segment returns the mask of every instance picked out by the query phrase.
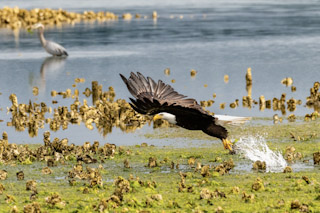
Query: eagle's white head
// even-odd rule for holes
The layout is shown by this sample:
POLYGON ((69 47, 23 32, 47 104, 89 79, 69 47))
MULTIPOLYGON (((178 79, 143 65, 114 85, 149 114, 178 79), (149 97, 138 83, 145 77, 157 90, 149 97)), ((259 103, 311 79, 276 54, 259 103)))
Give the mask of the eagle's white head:
POLYGON ((172 114, 166 112, 163 112, 156 114, 153 119, 154 121, 160 119, 166 120, 167 121, 171 124, 175 124, 177 123, 176 120, 176 116, 172 114))

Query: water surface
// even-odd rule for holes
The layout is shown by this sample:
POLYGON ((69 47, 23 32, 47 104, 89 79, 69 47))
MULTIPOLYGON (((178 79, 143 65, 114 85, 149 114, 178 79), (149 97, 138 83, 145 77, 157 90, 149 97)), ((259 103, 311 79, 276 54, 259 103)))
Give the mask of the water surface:
MULTIPOLYGON (((119 77, 119 72, 127 76, 132 71, 138 71, 155 79, 160 79, 170 84, 179 92, 199 100, 212 99, 212 94, 217 93, 215 103, 209 110, 222 114, 262 117, 270 117, 276 113, 282 113, 266 109, 262 113, 257 105, 251 109, 240 107, 234 109, 228 108, 230 103, 247 95, 245 84, 245 74, 248 67, 252 68, 253 81, 252 96, 256 101, 262 94, 267 99, 278 98, 285 92, 288 99, 292 97, 302 100, 303 106, 310 89, 320 76, 319 48, 320 16, 319 12, 320 6, 317 1, 250 1, 246 0, 236 1, 170 1, 107 1, 97 0, 88 2, 68 1, 39 1, 6 0, 0 2, 0 7, 7 5, 12 7, 16 5, 22 8, 62 8, 67 10, 80 12, 86 10, 108 10, 120 15, 126 12, 143 14, 149 16, 147 19, 120 20, 101 23, 79 23, 74 26, 64 25, 60 27, 46 29, 45 34, 47 39, 56 41, 66 47, 70 55, 67 59, 58 60, 50 57, 42 48, 35 32, 31 34, 23 30, 16 32, 6 29, 0 29, 0 93, 0 109, 0 118, 6 122, 0 122, 0 130, 9 132, 9 140, 16 142, 24 142, 41 143, 43 131, 39 131, 39 137, 30 139, 27 132, 16 133, 14 129, 5 126, 10 117, 6 112, 6 107, 10 106, 9 95, 14 92, 22 104, 30 101, 45 102, 50 105, 53 99, 58 101, 60 105, 70 104, 72 100, 64 100, 60 98, 52 98, 50 94, 51 90, 64 91, 72 86, 75 78, 85 78, 87 82, 77 85, 80 92, 91 85, 91 81, 98 80, 105 90, 110 86, 114 87, 118 98, 128 99, 130 95, 119 77), (297 88, 297 92, 291 92, 290 88, 279 83, 284 77, 292 77, 297 88), (36 97, 31 94, 34 86, 39 87, 40 94, 36 97), (150 18, 153 10, 158 11, 159 17, 156 21, 150 18), (199 72, 195 78, 190 77, 191 68, 199 72), (171 76, 166 76, 163 71, 166 67, 171 69, 171 76), (227 107, 223 110, 219 108, 219 103, 226 103, 227 107), (225 74, 229 75, 229 84, 223 81, 225 74), (177 83, 170 83, 173 78, 177 83)), ((95 130, 91 131, 82 126, 69 126, 68 130, 53 133, 53 137, 68 137, 72 142, 81 144, 85 141, 98 141, 120 144, 134 144, 142 142, 141 131, 152 131, 152 127, 146 127, 135 133, 123 134, 120 130, 116 130, 105 138, 95 130)), ((314 110, 299 106, 294 114, 303 115, 314 110)))

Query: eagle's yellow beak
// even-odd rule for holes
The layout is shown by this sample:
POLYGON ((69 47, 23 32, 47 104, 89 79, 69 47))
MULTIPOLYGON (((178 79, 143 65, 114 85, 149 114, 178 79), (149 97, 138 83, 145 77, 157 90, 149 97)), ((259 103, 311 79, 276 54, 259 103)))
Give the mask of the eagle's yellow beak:
POLYGON ((232 144, 230 140, 226 139, 222 139, 223 144, 225 149, 230 149, 228 150, 232 151, 232 144))
POLYGON ((157 114, 153 117, 153 121, 155 121, 159 119, 162 119, 164 117, 162 115, 158 114, 157 114))

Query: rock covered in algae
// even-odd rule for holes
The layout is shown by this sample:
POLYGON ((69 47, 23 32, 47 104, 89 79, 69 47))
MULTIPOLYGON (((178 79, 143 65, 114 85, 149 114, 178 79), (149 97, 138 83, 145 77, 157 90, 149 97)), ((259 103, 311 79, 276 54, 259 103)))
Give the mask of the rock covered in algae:
POLYGON ((155 157, 149 157, 148 167, 151 168, 160 166, 159 165, 157 161, 157 158, 155 157))
POLYGON ((209 170, 210 168, 207 164, 205 167, 204 165, 201 169, 201 170, 200 174, 204 177, 209 177, 210 175, 210 171, 209 170))
POLYGON ((231 190, 231 193, 234 194, 239 194, 240 192, 240 188, 238 186, 234 186, 231 190))
POLYGON ((163 199, 161 194, 153 194, 152 196, 151 194, 151 199, 155 200, 156 201, 162 201, 163 199))
POLYGON ((243 199, 246 203, 250 203, 254 201, 255 197, 255 195, 253 194, 248 194, 245 192, 243 192, 242 195, 242 201, 243 199))
POLYGON ((0 183, 0 195, 4 193, 2 192, 5 191, 5 187, 0 183))
POLYGON ((4 180, 7 179, 8 172, 5 170, 0 170, 0 180, 4 180))
MULTIPOLYGON (((74 101, 69 107, 65 106, 59 106, 53 110, 44 103, 43 102, 39 104, 31 101, 27 104, 19 104, 15 94, 11 94, 10 98, 12 105, 9 109, 9 113, 12 113, 11 122, 6 123, 10 126, 14 126, 18 132, 27 129, 31 137, 37 136, 39 129, 44 127, 45 123, 49 124, 52 131, 58 131, 61 127, 63 130, 67 129, 69 124, 77 124, 84 123, 88 129, 92 129, 95 127, 104 135, 105 135, 111 132, 114 126, 119 127, 122 131, 129 132, 141 127, 148 121, 152 119, 138 113, 132 109, 128 102, 122 99, 115 100, 115 93, 113 88, 109 86, 109 91, 102 91, 102 85, 99 85, 97 82, 93 82, 92 98, 93 100, 94 106, 89 106, 87 100, 83 100, 83 104, 79 101, 78 97, 74 97, 74 101), (45 116, 53 111, 52 117, 47 117, 45 116)), ((71 96, 71 90, 67 90, 66 92, 58 92, 58 94, 65 94, 67 99, 67 97, 71 96)))
POLYGON ((215 211, 217 213, 224 213, 224 211, 222 207, 220 206, 218 206, 215 211))
POLYGON ((191 167, 193 167, 195 163, 195 158, 192 157, 188 159, 188 165, 191 167))
POLYGON ((123 199, 123 195, 131 191, 132 189, 130 185, 130 182, 126 179, 120 176, 114 181, 115 189, 115 190, 113 194, 119 198, 121 202, 123 199))
POLYGON ((33 90, 32 91, 34 96, 37 96, 39 93, 39 91, 38 87, 33 87, 33 90))
POLYGON ((229 82, 229 76, 228 75, 224 75, 224 82, 227 83, 229 82))
POLYGON ((311 182, 310 179, 306 176, 302 176, 302 179, 308 184, 312 183, 311 182))
POLYGON ((197 71, 193 69, 190 71, 190 73, 191 77, 195 77, 197 73, 197 71))
POLYGON ((59 194, 55 193, 53 194, 52 195, 45 198, 46 203, 51 206, 55 206, 64 207, 66 203, 65 202, 64 200, 63 202, 59 194))
POLYGON ((282 85, 283 84, 287 86, 287 87, 292 85, 293 83, 293 79, 291 77, 287 77, 281 80, 282 85))
POLYGON ((29 191, 36 191, 37 189, 36 190, 37 182, 34 180, 30 180, 26 182, 26 190, 29 191))
POLYGON ((318 152, 313 153, 313 159, 314 165, 320 165, 320 151, 318 152))
POLYGON ((82 193, 84 194, 88 194, 89 193, 89 189, 90 188, 86 187, 84 188, 82 193))
POLYGON ((10 195, 7 194, 5 199, 6 203, 12 203, 16 202, 16 198, 14 196, 10 195))
POLYGON ((266 163, 267 162, 258 160, 254 162, 253 165, 253 169, 256 170, 261 170, 265 171, 266 169, 266 163))
POLYGON ((283 172, 284 173, 292 173, 293 170, 292 169, 290 166, 286 166, 283 172))
POLYGON ((59 9, 57 10, 48 8, 42 9, 36 8, 29 10, 16 7, 12 8, 8 7, 4 7, 3 9, 0 9, 0 27, 7 27, 13 29, 25 28, 29 28, 33 25, 40 22, 45 25, 61 25, 62 23, 66 23, 73 24, 81 21, 94 20, 102 21, 115 20, 119 17, 112 13, 102 11, 98 12, 88 11, 84 11, 83 13, 69 12, 65 10, 59 9))
POLYGON ((213 169, 221 175, 225 175, 223 174, 229 173, 230 170, 235 166, 232 158, 231 158, 227 161, 225 161, 221 164, 214 168, 216 169, 213 169))
POLYGON ((301 204, 299 200, 295 200, 291 202, 291 209, 299 209, 301 206, 301 204))
POLYGON ((10 213, 18 213, 19 211, 17 206, 15 204, 11 209, 10 213))
POLYGON ((224 109, 226 104, 227 103, 221 103, 220 105, 220 109, 224 109))
POLYGON ((52 170, 48 167, 44 167, 42 170, 42 174, 52 174, 52 170))
POLYGON ((258 177, 254 183, 252 185, 252 190, 257 191, 264 190, 264 185, 262 179, 258 177))
POLYGON ((169 76, 171 72, 170 69, 171 68, 167 68, 164 70, 164 74, 168 76, 169 76))
POLYGON ((204 188, 203 188, 200 193, 200 199, 209 199, 213 198, 214 195, 212 194, 215 194, 208 189, 204 188))
POLYGON ((25 205, 24 208, 24 213, 41 213, 41 211, 40 204, 36 202, 33 202, 33 203, 25 205))
POLYGON ((16 173, 17 179, 18 180, 24 180, 24 172, 22 171, 20 171, 16 173))
MULTIPOLYGON (((285 159, 289 162, 292 162, 296 160, 301 160, 303 156, 302 155, 300 152, 296 152, 296 151, 295 147, 291 146, 287 146, 286 148, 285 155, 284 154, 285 159)), ((291 132, 291 136, 296 140, 300 141, 300 137, 299 136, 297 137, 292 133, 291 132)))
POLYGON ((126 159, 124 161, 124 168, 131 168, 130 165, 129 161, 130 160, 126 159))
POLYGON ((290 122, 294 122, 296 120, 296 116, 294 114, 290 114, 288 117, 288 121, 290 122))

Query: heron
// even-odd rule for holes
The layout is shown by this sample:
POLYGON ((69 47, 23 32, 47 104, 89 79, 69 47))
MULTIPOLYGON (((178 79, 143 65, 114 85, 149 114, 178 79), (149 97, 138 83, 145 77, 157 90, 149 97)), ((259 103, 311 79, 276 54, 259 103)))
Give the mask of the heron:
POLYGON ((54 56, 68 56, 68 54, 65 48, 62 46, 52 41, 47 41, 44 36, 44 25, 40 23, 33 25, 32 29, 38 29, 39 38, 42 45, 45 50, 50 54, 54 56))

